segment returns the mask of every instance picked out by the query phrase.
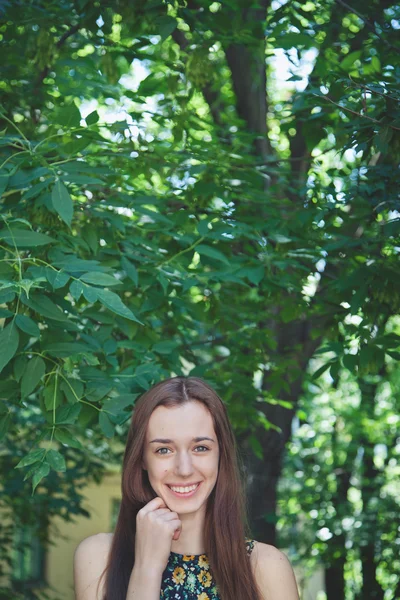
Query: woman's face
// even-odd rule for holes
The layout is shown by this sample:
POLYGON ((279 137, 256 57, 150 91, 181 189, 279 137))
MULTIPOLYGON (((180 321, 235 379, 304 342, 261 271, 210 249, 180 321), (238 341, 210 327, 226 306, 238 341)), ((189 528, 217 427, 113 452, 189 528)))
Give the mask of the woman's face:
POLYGON ((198 401, 190 401, 182 405, 171 407, 159 406, 153 411, 147 428, 143 458, 143 466, 148 472, 149 481, 156 495, 162 498, 170 509, 182 515, 196 512, 201 509, 205 510, 206 502, 216 483, 218 472, 219 450, 218 442, 214 429, 212 417, 205 405, 198 401))

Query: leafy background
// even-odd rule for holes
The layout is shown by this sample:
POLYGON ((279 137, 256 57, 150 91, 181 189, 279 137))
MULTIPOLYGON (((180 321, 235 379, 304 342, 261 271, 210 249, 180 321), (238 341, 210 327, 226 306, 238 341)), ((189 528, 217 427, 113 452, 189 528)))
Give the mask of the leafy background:
MULTIPOLYGON (((0 246, 0 361, 1 511, 15 522, 36 524, 38 537, 48 544, 54 514, 68 521, 82 512, 82 479, 100 481, 110 463, 119 464, 134 399, 155 382, 174 373, 201 376, 214 385, 227 404, 245 462, 251 522, 256 539, 288 548, 292 562, 301 562, 311 573, 317 563, 324 565, 327 600, 393 599, 400 597, 399 527, 399 262, 399 50, 400 7, 392 1, 286 1, 176 2, 111 0, 107 2, 33 0, 2 3, 0 33, 7 56, 0 85, 0 169, 1 207, 0 246), (279 71, 288 63, 287 78, 279 71)), ((6 565, 13 531, 5 522, 0 525, 0 551, 6 565)), ((1 589, 5 598, 24 598, 24 590, 1 589)))

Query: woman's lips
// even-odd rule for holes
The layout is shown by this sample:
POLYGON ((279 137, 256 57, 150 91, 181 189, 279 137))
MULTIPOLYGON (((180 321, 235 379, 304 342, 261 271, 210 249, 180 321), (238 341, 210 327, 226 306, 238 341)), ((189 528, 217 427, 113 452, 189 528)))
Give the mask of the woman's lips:
MULTIPOLYGON (((181 498, 188 498, 192 496, 196 493, 199 488, 201 484, 201 482, 200 482, 194 490, 185 493, 177 492, 171 489, 171 487, 167 485, 168 488, 171 493, 175 496, 181 498)), ((186 486, 181 486, 184 487, 186 486)))

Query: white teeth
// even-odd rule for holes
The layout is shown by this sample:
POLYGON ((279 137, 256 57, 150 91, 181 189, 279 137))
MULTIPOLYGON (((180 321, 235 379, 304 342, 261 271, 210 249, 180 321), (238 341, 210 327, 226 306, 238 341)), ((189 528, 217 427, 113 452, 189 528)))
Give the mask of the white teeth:
POLYGON ((189 487, 176 487, 170 486, 171 490, 175 491, 173 492, 184 493, 188 493, 194 490, 198 487, 198 483, 194 485, 189 487))

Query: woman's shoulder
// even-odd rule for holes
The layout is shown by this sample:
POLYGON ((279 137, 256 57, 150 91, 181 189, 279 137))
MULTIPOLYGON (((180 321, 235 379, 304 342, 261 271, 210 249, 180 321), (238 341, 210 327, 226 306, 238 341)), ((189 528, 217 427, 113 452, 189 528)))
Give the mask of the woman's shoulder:
POLYGON ((299 597, 297 585, 293 569, 289 560, 285 553, 272 545, 252 540, 253 544, 253 549, 251 553, 251 562, 256 580, 261 591, 266 598, 272 597, 276 600, 298 600, 299 597))
POLYGON ((80 554, 84 554, 88 551, 95 550, 101 551, 110 547, 113 537, 113 533, 99 533, 91 535, 85 538, 80 542, 76 548, 75 553, 79 552, 80 554))
POLYGON ((270 544, 264 543, 253 539, 251 540, 246 540, 246 544, 249 544, 252 548, 253 552, 252 553, 255 557, 262 558, 279 559, 286 558, 286 554, 274 546, 270 544))
POLYGON ((107 564, 113 533, 98 533, 85 538, 79 543, 75 550, 73 562, 74 580, 74 586, 76 598, 78 600, 85 598, 85 600, 97 600, 102 597, 104 580, 99 580, 107 564))

